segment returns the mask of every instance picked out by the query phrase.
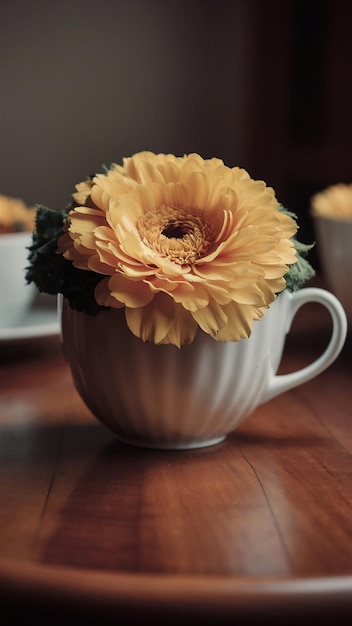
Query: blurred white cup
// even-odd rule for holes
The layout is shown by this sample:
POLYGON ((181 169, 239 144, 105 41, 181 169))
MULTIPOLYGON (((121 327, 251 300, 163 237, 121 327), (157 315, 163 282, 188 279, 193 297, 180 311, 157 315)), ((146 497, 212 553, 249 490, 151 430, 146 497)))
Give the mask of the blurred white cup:
POLYGON ((313 220, 317 246, 317 251, 322 267, 322 271, 330 289, 339 299, 345 310, 349 324, 352 328, 352 219, 329 217, 314 215, 313 220))
POLYGON ((32 232, 15 232, 13 233, 0 234, 0 327, 4 328, 9 327, 13 327, 23 322, 32 304, 36 294, 36 286, 32 283, 27 285, 25 277, 25 269, 29 265, 28 258, 29 251, 28 248, 32 242, 32 232))

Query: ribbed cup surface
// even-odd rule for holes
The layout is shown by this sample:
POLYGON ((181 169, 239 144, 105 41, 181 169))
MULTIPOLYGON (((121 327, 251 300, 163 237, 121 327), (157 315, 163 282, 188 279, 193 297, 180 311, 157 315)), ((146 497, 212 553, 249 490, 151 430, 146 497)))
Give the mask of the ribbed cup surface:
POLYGON ((331 289, 342 303, 346 313, 350 327, 352 327, 352 220, 323 217, 314 217, 314 226, 317 238, 319 256, 322 263, 324 274, 331 289))
POLYGON ((170 345, 155 345, 142 342, 127 329, 123 310, 109 310, 92 317, 71 309, 65 299, 62 310, 62 337, 65 353, 77 390, 92 413, 123 441, 143 446, 173 448, 195 447, 214 443, 222 439, 258 406, 270 374, 277 369, 281 355, 285 333, 284 320, 285 294, 281 294, 262 319, 255 323, 251 338, 237 342, 218 343, 200 330, 191 345, 180 348, 170 345), (272 355, 271 342, 275 350, 272 355))

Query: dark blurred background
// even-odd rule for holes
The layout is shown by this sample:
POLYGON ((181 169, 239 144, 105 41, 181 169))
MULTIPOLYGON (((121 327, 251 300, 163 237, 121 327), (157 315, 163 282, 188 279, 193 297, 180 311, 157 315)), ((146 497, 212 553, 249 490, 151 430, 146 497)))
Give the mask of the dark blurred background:
POLYGON ((279 200, 298 215, 301 226, 300 239, 307 242, 314 239, 309 211, 311 193, 337 182, 351 182, 352 110, 351 70, 352 56, 352 3, 348 0, 160 0, 0 0, 0 106, 0 193, 23 198, 29 204, 40 203, 58 207, 66 205, 76 183, 107 165, 141 150, 182 154, 194 151, 207 158, 215 156, 223 159, 228 166, 244 166, 253 178, 263 179, 275 189, 279 200))

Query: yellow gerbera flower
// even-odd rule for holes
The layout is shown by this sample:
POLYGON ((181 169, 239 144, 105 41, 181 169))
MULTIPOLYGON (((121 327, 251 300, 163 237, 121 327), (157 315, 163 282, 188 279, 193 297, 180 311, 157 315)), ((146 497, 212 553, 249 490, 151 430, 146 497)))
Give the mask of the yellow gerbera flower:
POLYGON ((21 198, 10 197, 5 195, 0 195, 0 234, 2 234, 25 231, 31 232, 34 228, 35 224, 36 209, 33 207, 28 207, 21 198))
POLYGON ((311 207, 312 215, 315 216, 346 219, 352 219, 352 184, 337 183, 315 194, 311 199, 311 207))
POLYGON ((263 182, 253 180, 245 170, 238 167, 229 168, 219 159, 204 159, 197 154, 179 156, 142 152, 124 160, 122 165, 114 164, 106 174, 98 174, 92 181, 77 186, 76 205, 70 213, 68 230, 59 240, 58 250, 78 268, 95 271, 105 276, 96 287, 95 298, 100 305, 118 308, 124 307, 127 324, 132 332, 143 340, 158 344, 171 343, 180 346, 191 343, 199 327, 218 341, 237 341, 250 335, 253 321, 262 317, 266 308, 286 286, 284 277, 290 265, 296 263, 296 252, 292 239, 297 229, 294 219, 281 211, 273 190, 263 182))

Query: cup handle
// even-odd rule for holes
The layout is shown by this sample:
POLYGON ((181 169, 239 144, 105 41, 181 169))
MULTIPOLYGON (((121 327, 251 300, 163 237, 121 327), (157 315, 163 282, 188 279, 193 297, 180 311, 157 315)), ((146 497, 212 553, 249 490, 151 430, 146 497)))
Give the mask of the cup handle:
POLYGON ((305 288, 295 292, 289 293, 290 298, 290 302, 287 332, 289 331, 293 319, 300 308, 305 304, 315 302, 324 306, 329 311, 332 321, 332 332, 330 340, 323 353, 313 362, 309 365, 295 372, 282 375, 277 375, 273 372, 266 391, 260 402, 266 402, 274 397, 306 382, 317 376, 330 366, 335 360, 343 348, 347 333, 347 318, 344 310, 339 300, 331 293, 323 288, 305 288))

